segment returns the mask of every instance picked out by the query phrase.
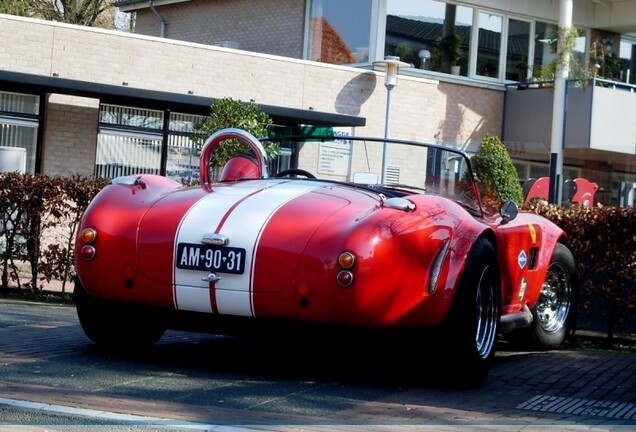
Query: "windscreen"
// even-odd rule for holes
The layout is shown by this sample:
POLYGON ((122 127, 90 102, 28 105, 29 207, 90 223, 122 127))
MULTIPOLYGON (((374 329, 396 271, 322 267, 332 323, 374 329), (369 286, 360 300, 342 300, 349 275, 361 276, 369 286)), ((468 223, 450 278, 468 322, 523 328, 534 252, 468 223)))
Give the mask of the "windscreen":
POLYGON ((344 182, 376 189, 383 192, 401 195, 430 193, 447 197, 474 211, 481 212, 473 175, 467 155, 455 149, 435 145, 409 141, 344 136, 336 137, 322 136, 320 137, 289 137, 280 139, 281 156, 273 162, 272 175, 293 168, 301 169, 312 174, 319 179, 344 182))

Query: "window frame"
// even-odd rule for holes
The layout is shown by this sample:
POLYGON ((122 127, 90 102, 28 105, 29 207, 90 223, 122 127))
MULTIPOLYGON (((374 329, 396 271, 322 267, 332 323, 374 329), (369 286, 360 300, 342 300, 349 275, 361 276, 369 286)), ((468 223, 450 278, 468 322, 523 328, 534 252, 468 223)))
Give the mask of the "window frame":
MULTIPOLYGON (((472 8, 473 13, 471 27, 471 37, 468 56, 468 70, 466 75, 457 76, 447 73, 421 69, 416 65, 408 70, 410 74, 416 74, 431 75, 450 80, 467 80, 489 84, 507 84, 517 82, 506 78, 507 48, 510 20, 530 23, 527 69, 525 79, 530 80, 533 75, 535 48, 534 38, 537 22, 558 26, 558 22, 528 16, 512 14, 505 11, 492 10, 481 6, 450 1, 438 0, 443 3, 472 8), (501 17, 502 21, 501 39, 499 45, 499 57, 498 61, 499 77, 488 77, 477 73, 477 60, 479 28, 479 13, 484 13, 501 17)), ((388 8, 388 3, 392 0, 372 0, 372 6, 377 11, 372 13, 372 23, 371 27, 372 33, 376 28, 376 33, 371 35, 371 44, 375 46, 375 51, 370 50, 369 64, 375 61, 384 59, 384 50, 386 38, 386 23, 388 8)), ((590 29, 579 25, 573 25, 583 31, 582 35, 589 42, 590 29)), ((584 58, 589 56, 589 43, 586 42, 584 58)))
MULTIPOLYGON (((35 145, 32 151, 32 155, 27 154, 25 174, 37 174, 41 172, 42 161, 41 160, 44 129, 42 126, 45 112, 45 95, 40 93, 18 92, 14 91, 0 90, 1 94, 11 94, 23 96, 30 96, 34 98, 34 103, 37 104, 37 113, 0 110, 0 123, 21 127, 36 128, 35 137, 35 145)), ((14 147, 24 148, 29 152, 28 148, 20 146, 14 147)))

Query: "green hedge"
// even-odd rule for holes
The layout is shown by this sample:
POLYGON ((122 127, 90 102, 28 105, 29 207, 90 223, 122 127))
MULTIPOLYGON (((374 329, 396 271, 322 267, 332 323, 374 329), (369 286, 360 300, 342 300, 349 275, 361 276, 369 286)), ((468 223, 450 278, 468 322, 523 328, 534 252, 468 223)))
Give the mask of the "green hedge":
POLYGON ((581 286, 581 308, 599 315, 603 315, 606 320, 606 330, 610 341, 615 335, 636 332, 634 317, 636 310, 636 208, 606 207, 600 205, 590 209, 575 205, 567 208, 533 202, 527 208, 553 221, 567 233, 569 245, 577 261, 581 286))
POLYGON ((14 173, 0 173, 0 266, 1 278, 0 291, 4 294, 10 285, 28 289, 35 292, 42 289, 46 280, 47 284, 54 279, 62 282, 62 289, 65 290, 66 284, 73 277, 73 248, 75 231, 83 213, 92 198, 106 184, 107 180, 91 177, 82 177, 77 175, 69 177, 54 177, 43 175, 25 175, 14 173))

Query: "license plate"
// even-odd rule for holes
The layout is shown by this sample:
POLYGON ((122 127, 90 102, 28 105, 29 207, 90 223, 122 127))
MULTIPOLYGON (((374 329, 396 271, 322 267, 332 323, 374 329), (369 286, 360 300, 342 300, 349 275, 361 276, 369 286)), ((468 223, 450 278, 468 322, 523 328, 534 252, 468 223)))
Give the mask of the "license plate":
POLYGON ((179 243, 177 251, 177 259, 176 267, 182 269, 235 274, 244 274, 246 252, 244 248, 240 248, 224 246, 183 243, 179 243))

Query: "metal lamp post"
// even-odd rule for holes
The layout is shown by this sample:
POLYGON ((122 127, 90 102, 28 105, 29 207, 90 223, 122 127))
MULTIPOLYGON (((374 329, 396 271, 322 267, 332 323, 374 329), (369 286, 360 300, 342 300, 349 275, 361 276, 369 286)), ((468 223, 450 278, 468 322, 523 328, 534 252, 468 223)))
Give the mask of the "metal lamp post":
POLYGON ((400 67, 406 68, 410 67, 410 64, 400 61, 400 58, 396 56, 387 56, 384 60, 373 62, 374 66, 384 67, 386 71, 385 84, 387 91, 387 96, 385 122, 385 128, 382 157, 382 166, 381 183, 384 184, 386 179, 387 157, 387 149, 388 145, 387 141, 389 134, 389 124, 391 105, 391 96, 393 88, 397 85, 398 77, 398 71, 400 67))
MULTIPOLYGON (((569 59, 566 54, 562 61, 558 61, 554 85, 553 108, 551 136, 550 181, 549 202, 553 204, 561 205, 563 190, 563 168, 564 138, 566 103, 567 79, 569 72, 569 59)), ((564 31, 569 31, 572 26, 573 0, 559 0, 559 37, 557 49, 560 56, 564 50, 563 41, 563 37, 564 31)))

